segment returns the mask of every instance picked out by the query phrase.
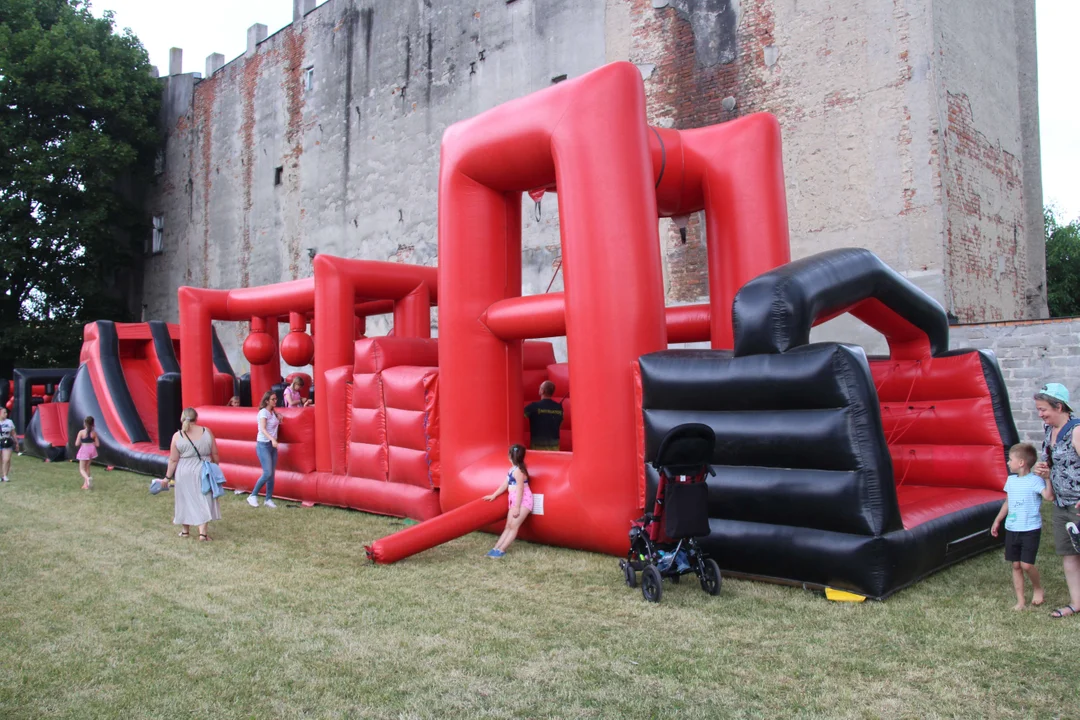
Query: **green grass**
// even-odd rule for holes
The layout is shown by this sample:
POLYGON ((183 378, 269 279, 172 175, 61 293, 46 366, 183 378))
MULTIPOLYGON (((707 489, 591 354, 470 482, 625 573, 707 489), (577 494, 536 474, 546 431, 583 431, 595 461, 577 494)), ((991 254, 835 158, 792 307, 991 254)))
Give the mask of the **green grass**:
POLYGON ((1047 608, 1015 613, 1008 567, 997 551, 944 571, 882 603, 837 604, 807 590, 726 579, 720 597, 709 597, 693 582, 666 586, 662 605, 651 605, 623 584, 615 558, 520 543, 500 562, 483 558, 493 538, 474 534, 387 568, 367 564, 362 545, 404 526, 403 521, 329 508, 252 509, 232 493, 223 498, 223 520, 211 526, 214 543, 178 539, 172 524, 172 494, 148 495, 148 478, 98 469, 93 493, 82 492, 76 466, 16 457, 12 483, 0 485, 0 718, 444 718, 969 717, 992 718, 1075 717, 1080 619, 1050 620, 1046 610, 1067 600, 1060 565, 1046 536, 1039 558, 1047 587, 1047 608))

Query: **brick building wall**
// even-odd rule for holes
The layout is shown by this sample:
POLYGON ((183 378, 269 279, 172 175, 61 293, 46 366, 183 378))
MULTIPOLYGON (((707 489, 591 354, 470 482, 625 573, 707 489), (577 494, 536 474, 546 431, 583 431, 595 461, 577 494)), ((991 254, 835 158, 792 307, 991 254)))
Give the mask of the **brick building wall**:
MULTIPOLYGON (((967 322, 1045 316, 1037 129, 1034 112, 1034 0, 988 0, 973 6, 932 0, 857 0, 843 4, 774 0, 429 0, 423 3, 376 3, 363 0, 329 0, 270 37, 253 28, 247 53, 200 80, 188 74, 168 77, 166 166, 147 209, 165 218, 165 251, 146 260, 145 316, 175 321, 177 285, 232 287, 263 284, 310 275, 308 250, 345 256, 435 264, 438 160, 442 131, 453 122, 615 60, 630 60, 643 71, 649 121, 664 127, 691 128, 762 111, 774 113, 781 124, 793 258, 843 246, 868 247, 967 322)), ((548 194, 537 220, 531 199, 523 198, 525 293, 561 290, 557 197, 548 194)), ((694 215, 685 245, 670 220, 660 221, 668 303, 701 302, 708 292, 702 221, 694 215)), ((859 324, 840 318, 816 334, 861 340, 859 324)), ((246 366, 238 352, 246 327, 222 328, 224 345, 239 368, 246 366)))
POLYGON ((1009 322, 953 326, 950 330, 950 347, 955 348, 991 349, 997 356, 1009 393, 1012 413, 1022 440, 1042 442, 1042 424, 1035 411, 1032 396, 1046 382, 1059 382, 1065 385, 1080 406, 1080 317, 1022 322, 1009 322))

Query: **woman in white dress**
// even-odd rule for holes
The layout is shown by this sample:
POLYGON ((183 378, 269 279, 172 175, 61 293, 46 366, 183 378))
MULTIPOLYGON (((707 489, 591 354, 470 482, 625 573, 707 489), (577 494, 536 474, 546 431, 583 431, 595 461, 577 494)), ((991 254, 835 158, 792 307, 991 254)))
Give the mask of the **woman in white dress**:
POLYGON ((175 479, 175 507, 173 524, 182 526, 181 538, 189 538, 191 525, 198 525, 199 541, 209 541, 207 522, 221 519, 218 499, 202 492, 202 460, 209 460, 218 464, 218 451, 214 437, 208 429, 197 424, 198 415, 194 408, 188 407, 182 413, 182 427, 172 438, 166 481, 175 479))

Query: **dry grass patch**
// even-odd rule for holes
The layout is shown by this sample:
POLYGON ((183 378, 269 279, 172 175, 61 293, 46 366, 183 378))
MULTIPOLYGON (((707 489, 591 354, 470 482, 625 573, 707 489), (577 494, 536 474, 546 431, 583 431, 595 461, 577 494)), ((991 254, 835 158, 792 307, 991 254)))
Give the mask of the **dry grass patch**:
MULTIPOLYGON (((224 497, 222 522, 211 525, 212 543, 176 538, 170 495, 149 496, 145 477, 99 471, 93 493, 83 493, 75 466, 17 458, 10 483, 0 489, 0 718, 203 718, 422 718, 985 717, 990 718, 1071 717, 1076 706, 1073 652, 1080 634, 1080 620, 1051 621, 1044 610, 1013 613, 1009 571, 998 552, 945 571, 883 603, 835 604, 796 588, 727 580, 720 597, 709 597, 692 582, 665 586, 664 602, 655 607, 624 586, 614 558, 520 543, 500 562, 483 557, 493 538, 473 534, 394 566, 377 568, 365 562, 362 545, 405 525, 403 521, 327 508, 251 509, 239 495, 224 497)), ((1061 568, 1046 537, 1040 557, 1050 603, 1066 601, 1061 568)))

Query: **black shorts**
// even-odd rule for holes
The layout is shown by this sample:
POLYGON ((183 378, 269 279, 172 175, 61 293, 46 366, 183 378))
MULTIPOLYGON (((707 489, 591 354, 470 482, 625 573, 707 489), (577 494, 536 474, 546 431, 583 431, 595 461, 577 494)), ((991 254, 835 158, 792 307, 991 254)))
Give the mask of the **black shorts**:
POLYGON ((15 442, 13 438, 9 437, 0 438, 0 450, 14 449, 15 445, 15 442))
POLYGON ((1040 542, 1041 534, 1041 529, 1026 531, 1005 531, 1005 559, 1010 562, 1021 562, 1034 565, 1040 542))

